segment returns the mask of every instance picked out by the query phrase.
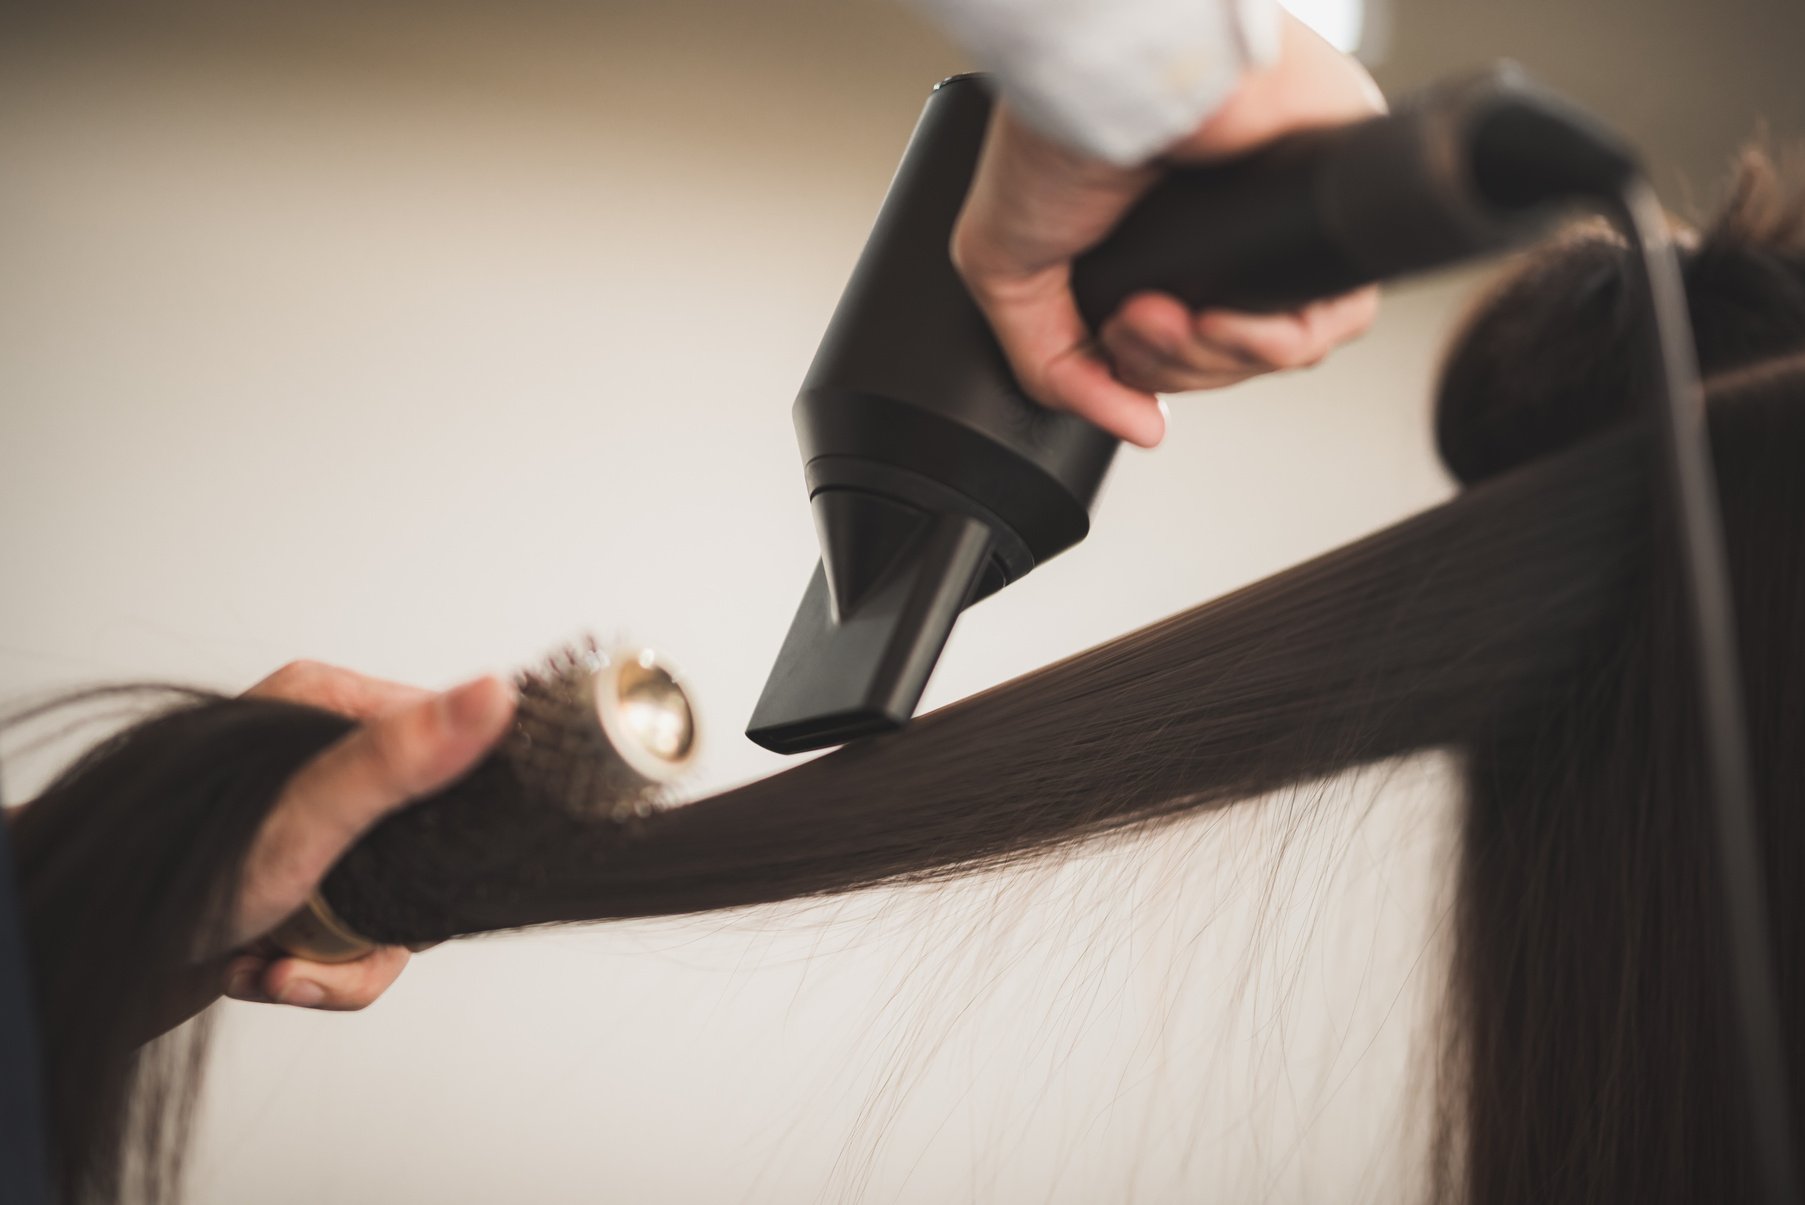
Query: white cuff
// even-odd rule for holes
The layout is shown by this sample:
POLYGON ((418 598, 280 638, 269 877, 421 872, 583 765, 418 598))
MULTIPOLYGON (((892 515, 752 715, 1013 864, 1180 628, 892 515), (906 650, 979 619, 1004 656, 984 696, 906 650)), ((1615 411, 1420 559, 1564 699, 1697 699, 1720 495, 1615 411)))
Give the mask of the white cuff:
POLYGON ((1246 69, 1277 59, 1281 11, 1275 0, 910 0, 955 39, 984 68, 997 73, 1005 99, 1038 131, 1075 149, 1123 165, 1143 162, 1193 130, 1229 97, 1246 69))

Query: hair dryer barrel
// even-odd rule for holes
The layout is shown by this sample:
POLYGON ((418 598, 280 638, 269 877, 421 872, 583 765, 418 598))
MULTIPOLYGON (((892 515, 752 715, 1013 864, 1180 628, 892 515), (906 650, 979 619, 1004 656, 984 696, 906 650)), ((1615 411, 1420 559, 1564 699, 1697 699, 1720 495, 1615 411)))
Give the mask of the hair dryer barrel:
MULTIPOLYGON (((911 716, 960 610, 1081 539, 1117 441, 1079 418, 1042 409, 1022 394, 986 322, 953 270, 946 250, 983 141, 992 102, 982 76, 946 80, 932 94, 796 402, 795 415, 822 555, 755 712, 747 735, 780 753, 808 750, 899 726, 911 716)), ((1353 125, 1304 131, 1236 161, 1171 171, 1073 271, 1080 307, 1094 327, 1138 290, 1162 290, 1198 307, 1280 310, 1518 243, 1540 227, 1549 202, 1574 195, 1583 179, 1630 169, 1630 160, 1584 118, 1537 90, 1512 68, 1500 68, 1431 90, 1392 113, 1353 125)))

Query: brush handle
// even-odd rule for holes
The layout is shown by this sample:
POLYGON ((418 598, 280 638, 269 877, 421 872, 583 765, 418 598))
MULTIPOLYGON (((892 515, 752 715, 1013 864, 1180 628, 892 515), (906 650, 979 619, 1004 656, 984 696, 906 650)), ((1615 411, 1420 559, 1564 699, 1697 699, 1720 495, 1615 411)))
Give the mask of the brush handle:
POLYGON ((382 945, 401 944, 418 951, 436 943, 440 916, 453 911, 460 894, 517 890, 532 874, 531 860, 511 838, 563 820, 525 797, 505 753, 490 754, 468 776, 437 794, 414 802, 384 818, 341 858, 305 905, 268 936, 273 943, 290 954, 325 963, 351 962, 382 945))

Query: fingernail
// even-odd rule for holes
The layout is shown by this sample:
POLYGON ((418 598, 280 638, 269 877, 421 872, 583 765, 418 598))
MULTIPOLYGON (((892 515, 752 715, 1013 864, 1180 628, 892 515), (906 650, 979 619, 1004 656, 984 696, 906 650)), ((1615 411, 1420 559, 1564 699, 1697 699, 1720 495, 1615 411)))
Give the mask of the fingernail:
POLYGON ((289 982, 281 991, 278 998, 283 1004, 301 1007, 315 1007, 325 1000, 325 991, 319 984, 301 979, 297 979, 289 982))
POLYGON ((442 701, 451 724, 457 729, 484 728, 493 716, 497 694, 491 678, 485 677, 464 684, 447 693, 442 701))
POLYGON ((226 985, 225 994, 231 997, 242 999, 249 998, 255 992, 258 973, 255 968, 243 968, 231 974, 226 985))

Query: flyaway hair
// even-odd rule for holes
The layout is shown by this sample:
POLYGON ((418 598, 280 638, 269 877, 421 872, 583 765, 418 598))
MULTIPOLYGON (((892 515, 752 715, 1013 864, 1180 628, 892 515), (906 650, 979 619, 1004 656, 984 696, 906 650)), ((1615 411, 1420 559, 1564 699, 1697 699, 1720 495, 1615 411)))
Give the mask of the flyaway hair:
MULTIPOLYGON (((798 768, 640 820, 586 820, 539 796, 494 758, 452 791, 389 817, 339 863, 322 889, 334 911, 368 937, 410 943, 527 926, 693 913, 970 873, 1132 828, 1166 823, 1421 749, 1454 749, 1467 767, 1453 947, 1441 1048, 1441 1135, 1426 1196, 1461 1202, 1696 1202, 1749 1196, 1703 769, 1678 579, 1652 488, 1638 309, 1623 245, 1578 233, 1527 263, 1481 305, 1450 353, 1436 405, 1437 440, 1463 490, 1447 503, 1288 571, 798 768)), ((15 818, 14 832, 45 1036, 58 1173, 66 1201, 154 1198, 173 1184, 182 1117, 142 1132, 143 1032, 180 991, 186 955, 216 926, 256 828, 293 770, 351 729, 348 719, 271 700, 189 697, 86 754, 15 818), (124 1183, 125 1151, 146 1175, 124 1183)), ((1805 1070, 1805 955, 1796 867, 1805 842, 1805 322, 1805 207, 1763 158, 1751 157, 1724 216, 1685 258, 1737 601, 1790 1078, 1805 1070)))

